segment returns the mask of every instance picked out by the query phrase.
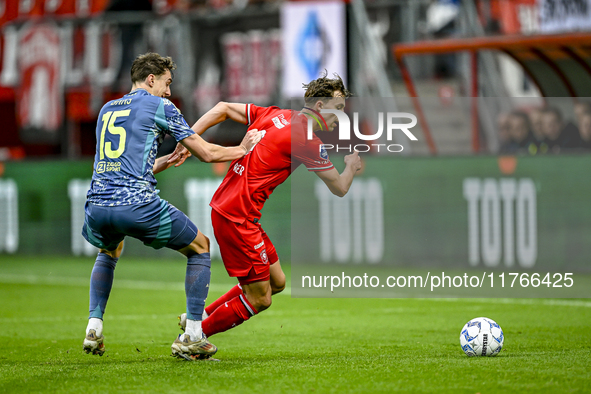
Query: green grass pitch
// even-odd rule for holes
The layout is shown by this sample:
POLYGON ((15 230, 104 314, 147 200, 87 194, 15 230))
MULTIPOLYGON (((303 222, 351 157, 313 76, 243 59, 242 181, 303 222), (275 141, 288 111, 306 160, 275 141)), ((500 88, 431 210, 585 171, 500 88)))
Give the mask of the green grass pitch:
MULTIPOLYGON (((182 258, 143 260, 124 255, 118 264, 114 286, 105 317, 106 354, 102 357, 83 354, 82 345, 88 309, 88 284, 93 258, 53 257, 0 257, 0 392, 110 392, 222 392, 233 393, 246 392, 269 393, 415 392, 486 393, 509 392, 589 392, 591 380, 591 302, 587 300, 527 300, 345 299, 293 299, 287 294, 276 295, 272 308, 238 327, 210 338, 219 347, 218 362, 186 362, 170 357, 170 345, 179 332, 176 316, 184 310, 183 282, 185 266, 182 258), (500 324, 506 336, 504 349, 497 358, 467 358, 459 347, 459 331, 467 321, 478 316, 488 316, 500 324)), ((210 300, 234 284, 219 263, 214 262, 210 300)))

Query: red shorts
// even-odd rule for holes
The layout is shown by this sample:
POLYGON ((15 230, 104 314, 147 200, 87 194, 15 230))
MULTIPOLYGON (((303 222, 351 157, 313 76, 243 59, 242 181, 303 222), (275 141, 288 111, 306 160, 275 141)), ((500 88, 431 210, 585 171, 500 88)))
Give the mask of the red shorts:
POLYGON ((251 283, 270 280, 270 266, 279 260, 276 250, 260 224, 247 220, 242 224, 238 224, 227 219, 212 208, 212 222, 214 234, 219 246, 222 259, 229 276, 238 278, 242 285, 251 283))

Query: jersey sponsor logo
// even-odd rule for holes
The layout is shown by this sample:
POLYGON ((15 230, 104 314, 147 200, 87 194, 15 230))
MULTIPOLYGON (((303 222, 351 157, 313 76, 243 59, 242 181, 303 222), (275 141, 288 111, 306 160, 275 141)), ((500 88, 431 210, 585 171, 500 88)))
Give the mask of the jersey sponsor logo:
POLYGON ((121 163, 119 162, 110 162, 106 164, 105 172, 117 172, 121 171, 121 163))
POLYGON ((329 157, 327 152, 324 146, 325 145, 320 145, 320 151, 319 153, 321 158, 326 161, 327 159, 328 161, 329 157))
POLYGON ((282 129, 283 128, 287 125, 289 125, 289 123, 285 118, 283 114, 280 114, 276 117, 272 118, 272 120, 275 125, 278 129, 282 129))
POLYGON ((272 120, 275 125, 278 129, 280 129, 284 127, 285 127, 279 120, 277 117, 273 117, 275 118, 272 118, 272 120))
POLYGON ((260 247, 264 246, 264 241, 260 241, 262 242, 254 246, 254 248, 255 250, 260 248, 260 247))
POLYGON ((96 171, 98 175, 99 174, 106 172, 117 172, 121 171, 121 162, 109 162, 99 161, 96 167, 96 171))
POLYGON ((245 168, 245 167, 237 163, 237 164, 234 165, 233 170, 236 173, 241 176, 245 168))
POLYGON ((261 260, 266 266, 268 263, 268 257, 266 251, 266 249, 263 249, 260 253, 261 260))

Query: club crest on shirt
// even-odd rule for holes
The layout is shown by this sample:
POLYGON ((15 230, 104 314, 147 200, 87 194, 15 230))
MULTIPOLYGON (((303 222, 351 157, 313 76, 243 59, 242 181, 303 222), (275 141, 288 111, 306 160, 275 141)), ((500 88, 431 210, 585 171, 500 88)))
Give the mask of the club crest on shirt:
POLYGON ((260 253, 261 260, 265 266, 266 265, 268 264, 268 257, 266 251, 266 249, 263 249, 260 253))
POLYGON ((321 145, 320 148, 320 157, 324 160, 328 160, 329 158, 328 154, 324 146, 325 145, 321 145))

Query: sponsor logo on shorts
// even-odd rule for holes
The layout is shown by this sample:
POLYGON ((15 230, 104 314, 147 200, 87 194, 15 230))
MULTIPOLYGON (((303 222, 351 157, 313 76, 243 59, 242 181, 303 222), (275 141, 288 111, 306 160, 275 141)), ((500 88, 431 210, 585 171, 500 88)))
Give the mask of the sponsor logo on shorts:
POLYGON ((263 249, 260 253, 261 261, 262 259, 263 264, 267 265, 268 263, 268 257, 266 251, 266 249, 263 249))
POLYGON ((254 248, 255 250, 260 248, 260 247, 264 246, 264 241, 262 241, 262 242, 254 246, 254 248))

